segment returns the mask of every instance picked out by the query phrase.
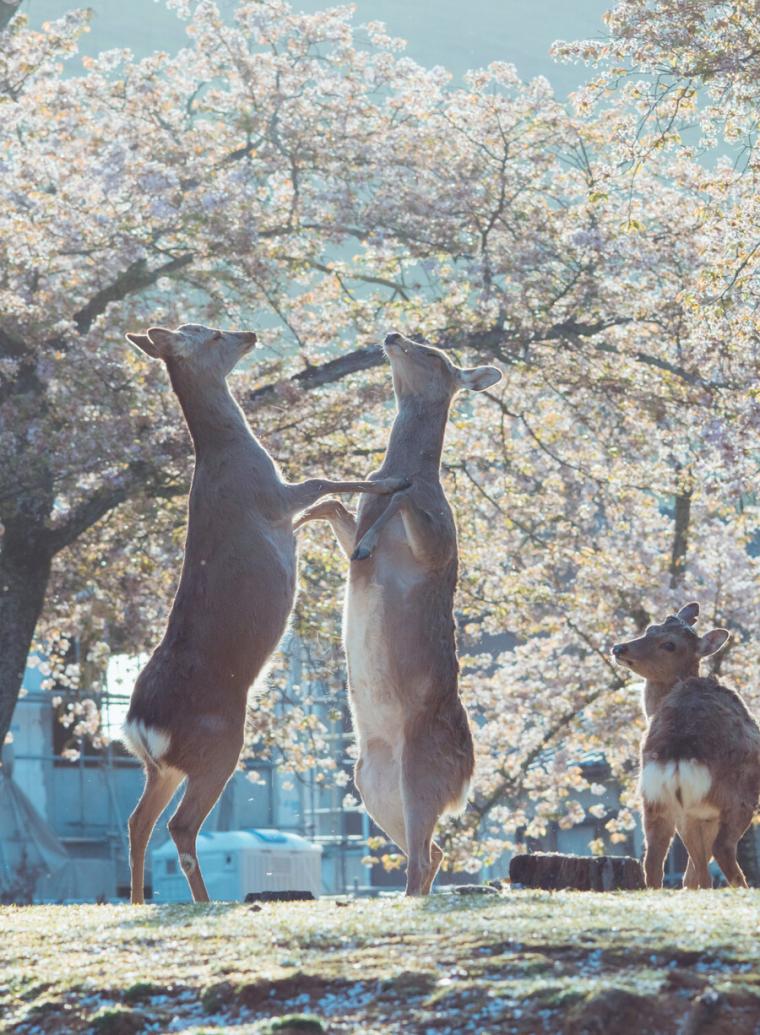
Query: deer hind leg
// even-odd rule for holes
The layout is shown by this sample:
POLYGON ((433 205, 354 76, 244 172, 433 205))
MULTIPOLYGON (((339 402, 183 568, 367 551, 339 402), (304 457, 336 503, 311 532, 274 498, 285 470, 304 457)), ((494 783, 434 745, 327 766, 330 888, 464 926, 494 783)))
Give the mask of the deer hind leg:
POLYGON ((430 847, 431 863, 428 876, 423 883, 421 893, 423 895, 427 895, 431 892, 432 885, 437 875, 444 857, 444 853, 438 842, 432 841, 430 847))
POLYGON ((450 798, 455 796, 449 793, 451 773, 442 770, 442 765, 450 765, 450 759, 435 733, 426 730, 418 732, 405 743, 402 761, 402 793, 406 831, 408 862, 406 895, 428 895, 443 858, 443 851, 433 840, 435 828, 450 798))
POLYGON ((719 825, 719 819, 699 819, 691 817, 687 817, 679 833, 689 854, 689 865, 684 876, 684 887, 691 889, 712 887, 712 879, 710 875, 708 865, 713 853, 713 847, 719 825))
MULTIPOLYGON (((433 834, 440 815, 438 805, 434 798, 424 794, 420 795, 418 786, 410 787, 405 791, 404 797, 407 850, 408 858, 406 896, 419 896, 428 894, 443 855, 439 847, 434 860, 433 845, 433 834)), ((415 785, 419 782, 414 778, 408 782, 415 785)))
POLYGON ((737 846, 745 827, 738 828, 741 832, 737 835, 736 828, 730 829, 723 823, 719 829, 713 847, 713 854, 724 875, 727 882, 734 887, 749 887, 746 878, 737 860, 737 846))
POLYGON ((644 801, 644 825, 646 846, 644 860, 645 880, 647 888, 661 888, 663 883, 664 864, 675 830, 675 823, 672 817, 656 804, 644 801))
POLYGON ((236 766, 243 740, 237 738, 230 746, 218 747, 214 755, 200 754, 198 770, 189 774, 186 789, 179 806, 169 822, 168 827, 177 849, 180 863, 189 885, 194 902, 208 902, 209 897, 200 869, 196 853, 196 839, 202 824, 217 801, 236 766))
POLYGON ((402 851, 406 854, 406 836, 403 806, 401 795, 401 770, 390 744, 376 737, 369 740, 362 749, 356 765, 354 779, 366 809, 371 818, 402 851))
POLYGON ((169 803, 184 774, 170 767, 160 768, 150 763, 146 767, 146 779, 143 793, 128 822, 131 878, 131 903, 136 904, 144 904, 144 862, 147 845, 158 818, 169 803))

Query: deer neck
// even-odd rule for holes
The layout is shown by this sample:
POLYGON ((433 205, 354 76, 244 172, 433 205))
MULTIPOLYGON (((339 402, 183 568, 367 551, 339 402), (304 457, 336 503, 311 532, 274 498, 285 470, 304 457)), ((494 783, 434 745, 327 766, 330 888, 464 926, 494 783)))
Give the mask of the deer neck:
POLYGON ((394 422, 382 468, 383 472, 399 472, 408 477, 438 476, 450 403, 422 403, 418 400, 400 401, 398 413, 394 422))
POLYGON ((253 438, 250 428, 238 404, 232 396, 224 379, 206 380, 201 382, 170 366, 169 371, 171 382, 179 401, 192 438, 196 454, 200 455, 216 449, 226 449, 237 441, 253 438))
POLYGON ((668 681, 658 681, 649 679, 645 681, 644 688, 643 703, 645 715, 648 721, 652 719, 673 687, 684 679, 699 675, 699 663, 695 661, 694 665, 680 674, 675 679, 668 681))

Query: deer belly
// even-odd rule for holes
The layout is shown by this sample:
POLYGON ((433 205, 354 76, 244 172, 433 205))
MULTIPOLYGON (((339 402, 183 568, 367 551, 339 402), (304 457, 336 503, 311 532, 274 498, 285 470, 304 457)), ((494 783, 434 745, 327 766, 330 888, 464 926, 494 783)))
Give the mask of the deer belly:
POLYGON ((397 736, 404 723, 404 712, 397 685, 397 660, 388 633, 385 596, 381 585, 370 583, 359 588, 350 587, 346 599, 344 633, 352 712, 360 739, 375 736, 387 739, 397 736))

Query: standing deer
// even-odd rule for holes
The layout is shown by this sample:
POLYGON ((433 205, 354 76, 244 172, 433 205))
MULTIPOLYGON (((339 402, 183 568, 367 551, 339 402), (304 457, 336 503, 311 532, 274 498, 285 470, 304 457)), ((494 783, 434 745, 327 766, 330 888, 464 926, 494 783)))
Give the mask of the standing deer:
POLYGON ((462 370, 440 350, 390 333, 385 339, 398 409, 383 464, 370 480, 409 479, 410 487, 395 494, 389 505, 360 503, 356 519, 338 500, 327 500, 306 511, 296 525, 319 518, 328 520, 344 553, 351 559, 344 614, 344 636, 352 713, 359 747, 354 779, 368 813, 408 857, 406 895, 427 895, 444 856, 432 838, 441 815, 465 808, 474 763, 473 748, 467 714, 459 696, 453 603, 458 568, 456 526, 440 481, 440 462, 450 402, 460 389, 482 391, 502 378, 500 371, 491 365, 462 370))
POLYGON ((144 763, 146 779, 143 794, 129 821, 132 902, 144 902, 144 855, 153 827, 184 776, 188 780, 181 803, 168 824, 195 902, 209 900, 196 855, 196 835, 236 766, 242 745, 248 691, 281 637, 294 601, 296 586, 296 552, 293 517, 329 492, 366 492, 384 495, 407 484, 399 479, 335 482, 317 478, 293 485, 283 481, 271 456, 254 436, 225 382, 227 375, 256 342, 256 334, 224 332, 190 324, 173 331, 159 327, 126 338, 149 356, 164 362, 187 423, 195 449, 195 466, 188 506, 188 527, 183 568, 164 637, 136 681, 124 729, 125 743, 144 763))
POLYGON ((693 601, 659 625, 651 625, 642 637, 612 647, 614 659, 645 679, 643 706, 649 723, 642 745, 640 789, 642 798, 646 846, 644 865, 647 887, 662 887, 664 861, 676 830, 690 855, 683 882, 686 888, 710 888, 712 884, 707 864, 714 857, 730 885, 747 887, 746 879, 737 861, 737 844, 750 823, 760 792, 760 730, 740 696, 714 679, 699 677, 699 662, 722 648, 731 634, 725 629, 714 629, 700 637, 693 628, 699 613, 699 605, 693 601))

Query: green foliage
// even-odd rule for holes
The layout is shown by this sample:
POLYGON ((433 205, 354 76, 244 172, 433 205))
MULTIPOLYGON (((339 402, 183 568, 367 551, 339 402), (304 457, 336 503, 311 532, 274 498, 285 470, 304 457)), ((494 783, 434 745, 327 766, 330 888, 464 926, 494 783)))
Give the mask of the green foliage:
POLYGON ((262 1035, 319 1035, 327 1030, 317 1016, 293 1013, 284 1015, 269 1022, 262 1030, 262 1035))
POLYGON ((129 1010, 121 1008, 108 1008, 100 1011, 91 1019, 92 1029, 97 1035, 132 1035, 142 1030, 144 1021, 141 1016, 129 1010))

